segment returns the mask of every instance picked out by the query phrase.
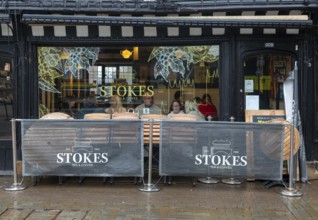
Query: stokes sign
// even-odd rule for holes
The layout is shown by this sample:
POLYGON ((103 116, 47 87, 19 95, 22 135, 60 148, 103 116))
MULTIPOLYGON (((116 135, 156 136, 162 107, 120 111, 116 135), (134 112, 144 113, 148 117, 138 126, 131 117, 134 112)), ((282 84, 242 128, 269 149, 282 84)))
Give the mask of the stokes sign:
POLYGON ((91 146, 91 140, 89 139, 76 139, 72 142, 74 142, 74 146, 71 148, 66 148, 67 152, 61 153, 57 153, 56 158, 57 158, 56 162, 59 164, 63 164, 75 166, 80 167, 86 167, 91 166, 91 167, 95 164, 106 164, 108 161, 108 153, 104 152, 101 152, 100 148, 98 148, 91 146))
POLYGON ((134 97, 142 96, 143 93, 146 92, 150 94, 150 95, 154 95, 154 87, 152 86, 148 86, 140 85, 142 86, 126 85, 114 85, 110 86, 103 86, 99 87, 100 91, 100 96, 103 97, 109 96, 113 96, 113 94, 117 94, 118 96, 123 97, 127 96, 134 97))
POLYGON ((57 163, 60 164, 72 164, 72 166, 93 166, 93 164, 104 164, 108 162, 108 154, 106 153, 82 153, 76 152, 78 153, 58 153, 57 156, 57 163))
POLYGON ((246 166, 247 164, 247 156, 239 156, 219 155, 196 155, 195 158, 195 165, 202 165, 221 166, 246 166))
POLYGON ((243 167, 247 166, 247 156, 245 155, 240 155, 240 152, 237 150, 233 150, 231 146, 232 145, 231 141, 227 140, 216 140, 212 142, 212 145, 209 152, 208 146, 203 146, 202 149, 202 154, 197 154, 195 157, 195 165, 199 166, 202 165, 207 166, 211 166, 211 168, 226 169, 232 169, 232 167, 243 167))

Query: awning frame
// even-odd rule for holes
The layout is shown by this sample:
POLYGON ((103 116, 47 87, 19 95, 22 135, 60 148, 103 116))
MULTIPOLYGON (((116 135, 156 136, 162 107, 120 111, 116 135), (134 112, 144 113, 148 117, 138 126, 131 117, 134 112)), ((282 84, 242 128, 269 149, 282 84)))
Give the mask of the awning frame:
POLYGON ((277 18, 269 16, 268 19, 263 19, 267 16, 254 16, 251 18, 247 19, 242 16, 237 16, 233 17, 229 16, 219 18, 211 16, 212 17, 133 17, 95 16, 69 15, 53 15, 31 14, 24 14, 22 18, 22 22, 29 25, 98 25, 121 26, 153 26, 176 27, 180 26, 191 27, 234 27, 251 28, 255 27, 272 28, 307 28, 312 26, 313 24, 312 20, 307 19, 307 20, 302 17, 297 18, 296 16, 285 16, 287 19, 277 19, 283 16, 276 16, 277 18), (290 19, 291 17, 295 17, 295 19, 290 19))

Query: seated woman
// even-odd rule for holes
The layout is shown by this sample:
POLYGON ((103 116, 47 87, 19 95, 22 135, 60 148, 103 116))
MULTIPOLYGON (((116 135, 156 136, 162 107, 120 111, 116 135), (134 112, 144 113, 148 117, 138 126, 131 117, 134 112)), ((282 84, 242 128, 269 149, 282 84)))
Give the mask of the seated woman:
POLYGON ((105 109, 105 112, 109 114, 117 113, 126 112, 126 110, 122 105, 122 103, 120 97, 117 95, 113 95, 110 99, 110 105, 111 105, 110 107, 105 109))
POLYGON ((204 94, 202 98, 202 103, 198 106, 198 110, 204 115, 205 119, 208 119, 209 115, 213 120, 217 120, 218 119, 218 115, 217 110, 213 103, 212 104, 212 100, 209 94, 204 94))
POLYGON ((170 119, 172 115, 177 114, 183 114, 185 113, 181 110, 182 106, 180 102, 181 101, 175 100, 174 100, 171 105, 170 109, 170 113, 167 116, 168 119, 170 119))
POLYGON ((203 115, 198 111, 198 109, 193 101, 187 100, 186 99, 185 106, 185 113, 188 114, 194 115, 196 116, 196 120, 199 121, 205 121, 205 119, 203 115))

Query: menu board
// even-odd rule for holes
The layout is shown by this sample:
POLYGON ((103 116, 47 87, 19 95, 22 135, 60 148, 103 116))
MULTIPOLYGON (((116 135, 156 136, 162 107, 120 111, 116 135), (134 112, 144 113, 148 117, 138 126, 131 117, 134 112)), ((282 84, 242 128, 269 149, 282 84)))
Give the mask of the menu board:
POLYGON ((280 118, 285 119, 285 110, 246 110, 245 113, 245 121, 248 122, 254 122, 263 123, 271 120, 274 119, 280 118))

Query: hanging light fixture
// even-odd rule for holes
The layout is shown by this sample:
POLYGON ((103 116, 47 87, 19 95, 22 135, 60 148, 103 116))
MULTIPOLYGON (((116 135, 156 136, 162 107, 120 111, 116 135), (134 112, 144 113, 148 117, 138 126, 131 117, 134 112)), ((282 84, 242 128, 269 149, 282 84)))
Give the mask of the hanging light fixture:
POLYGON ((133 52, 127 49, 123 50, 120 51, 121 56, 125 59, 128 59, 132 56, 133 52))

